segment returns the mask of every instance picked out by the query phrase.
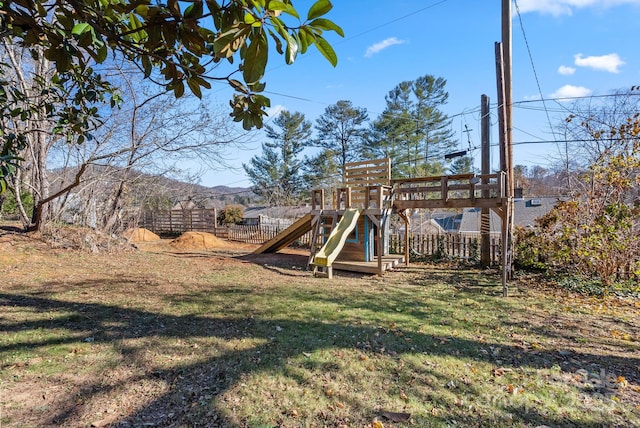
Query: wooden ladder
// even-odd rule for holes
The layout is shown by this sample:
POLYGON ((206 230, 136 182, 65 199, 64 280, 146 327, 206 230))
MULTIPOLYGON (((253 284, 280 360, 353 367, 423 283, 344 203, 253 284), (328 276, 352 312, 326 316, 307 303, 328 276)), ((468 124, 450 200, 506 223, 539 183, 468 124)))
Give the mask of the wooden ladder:
MULTIPOLYGON (((317 218, 311 243, 308 265, 311 265, 316 254, 324 245, 332 231, 336 225, 338 220, 338 215, 336 210, 331 218, 331 223, 327 224, 323 219, 331 217, 324 217, 321 211, 317 218)), ((314 266, 314 276, 316 273, 319 266, 314 266)))

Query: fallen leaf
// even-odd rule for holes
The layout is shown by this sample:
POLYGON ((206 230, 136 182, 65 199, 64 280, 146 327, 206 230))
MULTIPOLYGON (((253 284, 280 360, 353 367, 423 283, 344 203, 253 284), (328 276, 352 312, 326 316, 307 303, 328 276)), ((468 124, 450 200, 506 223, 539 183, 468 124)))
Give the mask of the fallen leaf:
POLYGON ((92 422, 90 426, 93 428, 98 428, 107 426, 111 424, 118 418, 119 414, 113 414, 101 420, 92 422))
POLYGON ((400 423, 401 422, 405 422, 409 420, 411 416, 411 414, 407 413, 401 413, 393 412, 383 411, 379 414, 385 418, 392 422, 400 423))
POLYGON ((628 386, 628 382, 624 376, 618 376, 616 379, 616 384, 617 384, 619 388, 624 388, 628 386))
POLYGON ((407 396, 403 390, 401 390, 399 395, 402 400, 407 401, 408 401, 408 397, 407 396))
POLYGON ((345 407, 346 406, 342 403, 338 401, 335 402, 336 407, 341 408, 339 409, 344 409, 345 407))
POLYGON ((491 374, 494 376, 498 377, 504 375, 504 373, 513 371, 509 368, 499 367, 500 368, 495 368, 491 370, 491 374))
POLYGON ((296 409, 292 409, 290 413, 291 416, 295 418, 297 418, 299 415, 297 410, 296 409))
POLYGON ((374 420, 372 423, 372 428, 384 428, 384 426, 381 421, 374 420))

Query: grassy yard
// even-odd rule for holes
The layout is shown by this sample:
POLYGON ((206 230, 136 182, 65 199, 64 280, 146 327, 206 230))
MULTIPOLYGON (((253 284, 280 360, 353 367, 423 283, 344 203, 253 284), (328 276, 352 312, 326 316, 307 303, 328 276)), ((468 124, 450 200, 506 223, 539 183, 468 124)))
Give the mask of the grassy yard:
POLYGON ((6 233, 0 236, 0 427, 90 426, 327 427, 419 427, 482 426, 623 427, 640 426, 640 301, 598 300, 558 291, 541 284, 539 278, 522 276, 511 285, 511 297, 502 299, 499 275, 495 272, 415 265, 381 277, 338 274, 331 280, 315 278, 304 269, 305 255, 249 256, 227 251, 203 252, 135 251, 99 254, 52 248, 32 238, 6 233))

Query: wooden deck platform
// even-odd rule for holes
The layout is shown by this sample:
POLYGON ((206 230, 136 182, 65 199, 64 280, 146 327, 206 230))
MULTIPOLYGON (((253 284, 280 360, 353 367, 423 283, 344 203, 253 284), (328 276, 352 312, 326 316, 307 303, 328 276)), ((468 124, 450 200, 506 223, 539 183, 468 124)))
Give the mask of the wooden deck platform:
MULTIPOLYGON (((345 261, 335 260, 332 265, 333 269, 337 270, 373 274, 378 274, 378 262, 376 261, 367 262, 349 261, 345 261)), ((383 262, 382 264, 383 272, 394 268, 403 263, 405 260, 404 256, 400 255, 387 255, 383 257, 383 262)))

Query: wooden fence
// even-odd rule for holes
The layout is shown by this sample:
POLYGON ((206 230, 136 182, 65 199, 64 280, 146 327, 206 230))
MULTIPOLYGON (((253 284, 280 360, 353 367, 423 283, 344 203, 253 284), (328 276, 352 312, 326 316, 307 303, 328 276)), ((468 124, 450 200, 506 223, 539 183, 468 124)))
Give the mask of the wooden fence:
MULTIPOLYGON (((193 209, 191 210, 179 210, 152 212, 146 212, 141 219, 140 226, 148 229, 158 234, 167 234, 176 235, 189 231, 199 231, 211 233, 218 237, 234 241, 256 244, 262 244, 282 232, 287 227, 271 225, 233 225, 229 227, 215 227, 215 209, 193 209)), ((480 235, 448 234, 413 234, 409 239, 410 252, 416 257, 437 258, 478 259, 480 255, 480 235)), ((389 248, 391 253, 404 254, 404 236, 400 234, 389 234, 389 248)), ((499 263, 501 251, 500 237, 491 236, 490 253, 492 263, 499 263)), ((312 240, 312 232, 308 232, 296 241, 296 245, 309 248, 312 240)))
MULTIPOLYGON (((189 231, 195 231, 211 233, 220 238, 254 244, 261 244, 274 237, 287 228, 285 226, 265 225, 234 225, 227 227, 215 225, 215 209, 192 209, 188 210, 180 210, 145 212, 138 225, 161 235, 177 235, 189 231)), ((313 234, 309 232, 296 241, 296 245, 305 246, 310 246, 313 234)))
MULTIPOLYGON (((419 258, 431 258, 440 259, 445 258, 475 260, 479 260, 480 256, 480 235, 465 235, 454 233, 446 234, 414 234, 409 237, 409 245, 411 256, 419 258)), ((404 235, 400 234, 389 234, 389 248, 391 253, 404 254, 405 250, 404 245, 404 235)), ((490 251, 491 263, 499 263, 501 254, 501 239, 495 236, 491 236, 490 251)))
POLYGON ((216 227, 216 210, 212 209, 190 209, 187 210, 153 211, 145 212, 140 221, 140 226, 150 230, 158 234, 167 234, 176 235, 188 231, 197 231, 215 233, 216 227))
MULTIPOLYGON (((228 227, 227 238, 228 240, 237 241, 255 244, 262 244, 276 236, 287 228, 286 227, 269 225, 233 225, 228 227)), ((309 231, 301 237, 294 243, 298 246, 310 247, 313 232, 309 231)))

